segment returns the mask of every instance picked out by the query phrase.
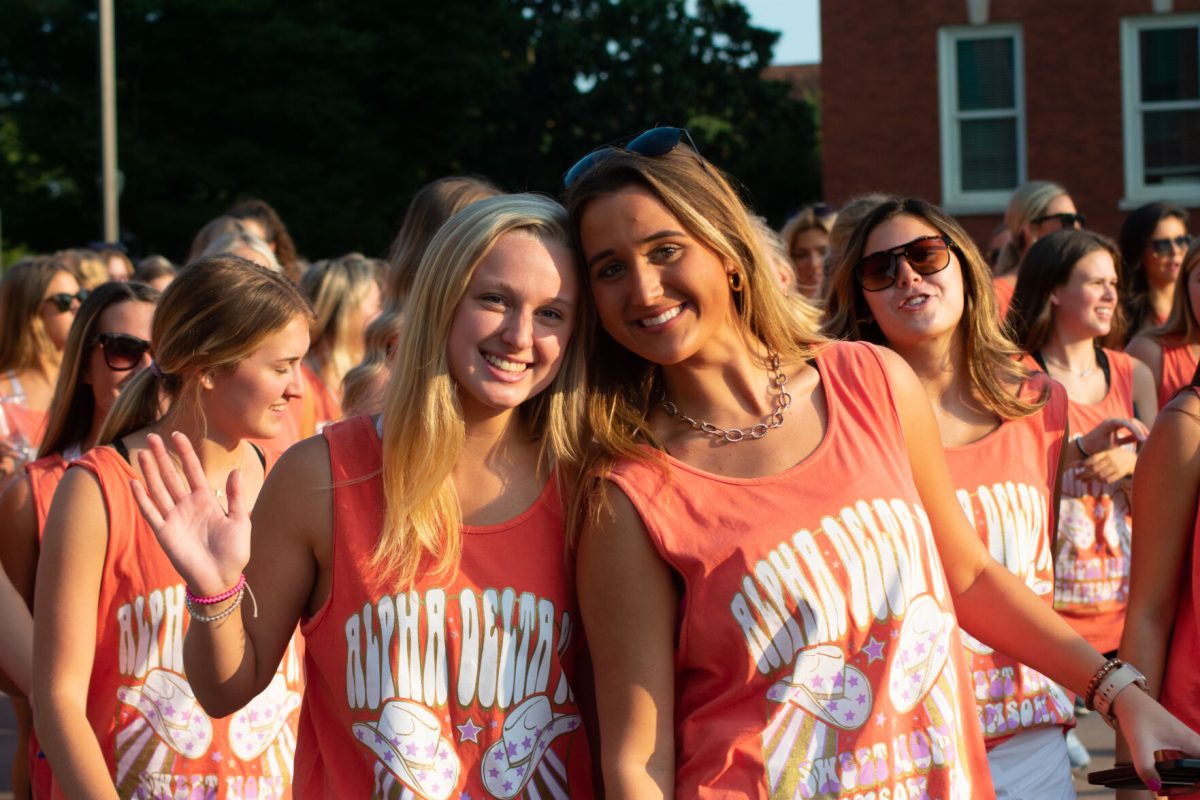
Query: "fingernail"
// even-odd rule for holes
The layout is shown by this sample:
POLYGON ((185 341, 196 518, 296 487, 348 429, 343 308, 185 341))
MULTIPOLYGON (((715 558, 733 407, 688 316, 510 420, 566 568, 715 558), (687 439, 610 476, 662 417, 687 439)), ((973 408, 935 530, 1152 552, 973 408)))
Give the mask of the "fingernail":
POLYGON ((1160 792, 1162 788, 1162 783, 1158 780, 1151 780, 1147 782, 1147 787, 1151 790, 1155 792, 1160 792))

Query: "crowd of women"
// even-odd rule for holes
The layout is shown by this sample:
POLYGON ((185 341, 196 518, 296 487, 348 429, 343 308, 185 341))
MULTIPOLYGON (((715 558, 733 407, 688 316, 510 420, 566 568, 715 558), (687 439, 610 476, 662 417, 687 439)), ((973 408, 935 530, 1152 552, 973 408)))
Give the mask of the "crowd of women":
POLYGON ((745 207, 734 181, 702 157, 683 128, 658 128, 587 154, 564 174, 563 200, 502 191, 480 178, 442 178, 417 193, 385 261, 356 254, 305 264, 272 207, 253 200, 202 226, 182 269, 159 257, 133 264, 120 252, 65 251, 12 264, 0 284, 3 470, 0 662, 26 737, 13 772, 18 797, 743 798, 1073 798, 1067 735, 1078 713, 1096 712, 1117 730, 1118 753, 1154 791, 1163 750, 1200 756, 1200 554, 1196 545, 1200 478, 1200 245, 1189 244, 1186 211, 1157 202, 1130 213, 1117 243, 1091 230, 1062 186, 1036 181, 1017 190, 986 258, 956 220, 925 200, 876 194, 801 210, 777 234, 745 207))

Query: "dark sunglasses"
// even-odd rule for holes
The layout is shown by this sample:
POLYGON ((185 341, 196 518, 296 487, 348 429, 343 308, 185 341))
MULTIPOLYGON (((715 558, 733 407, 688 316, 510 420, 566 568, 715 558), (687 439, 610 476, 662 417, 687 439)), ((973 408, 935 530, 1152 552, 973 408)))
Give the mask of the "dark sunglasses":
POLYGON ((1058 220, 1062 229, 1077 228, 1083 229, 1086 224, 1086 218, 1083 214, 1075 213, 1065 213, 1049 214, 1032 219, 1031 223, 1038 224, 1054 220, 1058 220))
POLYGON ((583 174, 609 155, 611 150, 622 150, 649 157, 658 157, 673 151, 684 139, 699 158, 699 151, 686 129, 673 127, 658 127, 646 131, 623 143, 607 144, 593 150, 577 161, 563 176, 563 188, 568 188, 583 174))
POLYGON ((1155 254, 1161 257, 1165 257, 1171 255, 1175 249, 1186 251, 1193 238, 1189 235, 1183 235, 1172 238, 1151 239, 1147 244, 1155 254))
POLYGON ((85 301, 89 293, 85 290, 80 290, 77 294, 61 293, 56 293, 51 295, 44 299, 43 303, 53 303, 58 312, 64 313, 70 310, 75 301, 81 303, 85 301))
POLYGON ((136 367, 151 347, 151 343, 138 337, 122 333, 101 333, 96 340, 102 349, 106 365, 113 371, 127 371, 136 367))
POLYGON ((857 273, 860 284, 865 291, 872 292, 881 291, 894 285, 897 279, 898 269, 897 259, 902 256, 913 270, 923 276, 932 275, 946 268, 950 262, 949 253, 953 243, 948 237, 933 235, 918 238, 902 245, 867 255, 859 261, 857 273))

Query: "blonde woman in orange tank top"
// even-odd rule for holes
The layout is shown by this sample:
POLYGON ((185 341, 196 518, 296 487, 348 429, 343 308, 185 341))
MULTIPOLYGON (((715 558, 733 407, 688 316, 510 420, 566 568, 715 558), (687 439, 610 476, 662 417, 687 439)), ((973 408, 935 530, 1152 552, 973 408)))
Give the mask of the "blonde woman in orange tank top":
POLYGON ((486 198, 458 212, 433 237, 414 278, 392 379, 380 418, 360 416, 335 424, 289 450, 265 485, 251 521, 234 478, 228 515, 213 500, 197 470, 186 437, 174 437, 190 481, 180 481, 160 440, 142 460, 148 492, 138 489, 140 507, 187 584, 195 593, 220 598, 242 575, 260 598, 256 616, 233 608, 234 598, 208 605, 220 621, 190 628, 184 659, 198 698, 211 713, 227 714, 261 690, 293 629, 302 625, 308 683, 297 742, 295 793, 305 797, 503 798, 592 796, 591 754, 580 711, 587 699, 573 575, 566 557, 560 490, 565 470, 577 459, 583 364, 578 329, 580 289, 563 208, 549 198, 525 194, 486 198))
POLYGON ((227 475, 236 470, 243 474, 237 501, 251 506, 274 459, 246 440, 274 436, 282 422, 287 401, 300 391, 299 363, 308 345, 309 309, 299 291, 283 277, 237 257, 220 256, 195 262, 171 284, 155 310, 151 328, 152 362, 124 387, 96 437, 99 443, 69 467, 58 485, 45 525, 34 597, 35 727, 54 774, 56 792, 71 797, 141 797, 193 792, 222 799, 244 795, 289 797, 297 711, 303 680, 295 652, 270 664, 270 689, 230 710, 230 719, 213 719, 198 706, 183 663, 183 633, 206 613, 191 607, 178 574, 156 545, 150 528, 139 516, 130 484, 142 478, 137 458, 155 438, 176 430, 196 440, 199 457, 188 466, 214 504, 226 504, 227 475))
MULTIPOLYGON (((579 593, 595 669, 605 785, 609 797, 852 797, 875 793, 992 797, 955 616, 974 635, 1082 693, 1106 661, 985 550, 956 500, 925 388, 899 355, 867 344, 826 342, 786 312, 738 195, 679 128, 660 128, 587 155, 565 175, 567 205, 576 226, 600 325, 590 357, 589 418, 596 442, 580 497, 586 515, 579 556, 579 593)), ((1200 752, 1200 736, 1193 735, 1140 691, 1122 691, 1114 710, 1136 741, 1138 769, 1153 780, 1152 751, 1169 742, 1200 752)))

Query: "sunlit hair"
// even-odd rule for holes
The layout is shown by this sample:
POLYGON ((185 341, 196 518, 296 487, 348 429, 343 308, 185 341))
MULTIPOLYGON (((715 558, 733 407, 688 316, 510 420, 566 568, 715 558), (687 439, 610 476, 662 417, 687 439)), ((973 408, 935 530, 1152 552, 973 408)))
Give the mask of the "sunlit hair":
POLYGON ((196 261, 183 269, 163 294, 153 318, 151 339, 155 362, 162 377, 150 369, 143 370, 127 384, 102 426, 97 443, 105 445, 159 419, 162 399, 169 401, 173 411, 203 410, 201 403, 201 376, 206 373, 231 371, 269 338, 298 318, 309 324, 312 312, 297 288, 282 275, 236 256, 216 256, 196 261))
POLYGON ((246 229, 239 219, 226 215, 215 218, 204 225, 196 234, 191 244, 185 264, 190 263, 200 258, 214 240, 227 234, 236 233, 246 233, 246 229))
POLYGON ((372 286, 377 286, 384 267, 384 261, 367 258, 357 252, 337 258, 316 262, 305 272, 300 284, 301 290, 313 307, 314 321, 310 331, 310 350, 319 353, 324 361, 323 367, 336 378, 335 388, 346 374, 362 357, 363 330, 353 331, 351 326, 362 325, 364 321, 358 310, 369 294, 372 286))
POLYGON ((208 245, 198 256, 198 260, 224 254, 235 255, 245 258, 273 271, 281 272, 282 268, 266 242, 254 234, 247 232, 229 232, 216 237, 208 245), (237 251, 246 250, 253 254, 252 258, 237 251))
POLYGON ((134 271, 134 264, 126 252, 118 247, 106 247, 98 251, 98 255, 104 263, 106 278, 111 278, 111 274, 109 263, 112 259, 117 259, 124 263, 125 268, 126 279, 130 278, 134 271))
POLYGON ((1123 299, 1129 321, 1128 334, 1134 335, 1145 326, 1153 311, 1149 295, 1149 282, 1143 263, 1145 252, 1156 228, 1163 219, 1174 217, 1187 228, 1189 219, 1187 212, 1181 207, 1163 202, 1153 202, 1138 207, 1127 216, 1121 227, 1118 242, 1128 289, 1123 299))
POLYGON ((161 255, 150 255, 139 260, 132 279, 146 284, 165 277, 174 278, 178 271, 175 265, 167 258, 161 255))
POLYGON ((1180 273, 1176 281, 1171 314, 1166 323, 1161 327, 1148 332, 1159 339, 1168 338, 1178 338, 1190 344, 1200 342, 1200 325, 1196 319, 1198 310, 1192 307, 1188 285, 1190 273, 1200 266, 1200 238, 1196 238, 1190 245, 1185 254, 1180 273))
MULTIPOLYGON (((465 421, 446 353, 454 314, 478 265, 505 233, 532 236, 547 246, 569 248, 570 240, 563 208, 549 198, 526 193, 487 198, 465 208, 444 224, 431 241, 418 267, 401 331, 401 343, 383 405, 382 474, 387 509, 381 537, 370 562, 398 586, 410 586, 420 570, 443 578, 457 569, 462 551, 461 513, 451 474, 465 442, 465 421)), ((561 367, 549 387, 517 408, 517 414, 533 438, 540 439, 540 459, 560 472, 578 461, 582 438, 582 405, 585 388, 584 349, 578 335, 572 335, 564 352, 561 367)), ((573 332, 580 330, 580 313, 574 312, 571 321, 573 332)))
POLYGON ((228 215, 240 220, 254 220, 263 228, 265 241, 273 247, 273 256, 289 279, 298 282, 303 272, 296 246, 283 220, 274 208, 264 200, 256 198, 249 198, 239 202, 229 209, 228 215))
POLYGON ((90 249, 69 249, 56 252, 53 257, 60 264, 71 271, 75 276, 82 289, 90 290, 108 281, 108 272, 106 263, 99 253, 90 249))
MULTIPOLYGON (((799 291, 795 266, 781 236, 770 227, 765 218, 751 213, 750 218, 753 227, 759 238, 760 247, 777 272, 781 271, 789 273, 790 290, 783 292, 788 303, 794 313, 800 316, 805 324, 815 331, 820 325, 821 312, 815 301, 811 300, 799 291)), ((784 289, 776 283, 777 288, 784 289)))
MULTIPOLYGON (((564 196, 576 236, 588 206, 594 200, 630 187, 640 187, 652 193, 689 234, 742 276, 742 290, 732 296, 744 337, 763 343, 786 363, 812 358, 825 340, 804 316, 795 313, 778 287, 777 279, 748 211, 729 181, 711 164, 685 145, 663 155, 650 158, 615 148, 572 183, 564 196)), ((597 519, 606 507, 603 480, 618 458, 645 459, 642 443, 664 449, 647 422, 650 410, 661 384, 661 368, 617 343, 598 323, 588 330, 589 390, 587 396, 587 420, 596 445, 587 452, 583 473, 588 479, 577 482, 570 521, 572 539, 585 518, 597 519)), ((583 281, 590 283, 585 253, 580 262, 583 281)))
POLYGON ((1004 222, 1011 235, 1010 241, 1001 249, 995 269, 995 275, 1001 275, 1016 267, 1029 244, 1025 240, 1024 226, 1044 214, 1050 204, 1055 198, 1068 194, 1065 188, 1056 183, 1048 181, 1030 181, 1017 188, 1012 195, 1005 211, 1004 222))
POLYGON ((40 312, 46 292, 55 276, 60 273, 73 274, 64 264, 49 256, 34 256, 21 259, 9 267, 0 281, 0 372, 35 370, 52 377, 52 371, 59 358, 56 349, 46 332, 40 312))
MULTIPOLYGON (((1027 353, 1033 353, 1044 347, 1051 337, 1055 323, 1051 294, 1055 289, 1066 286, 1070 282, 1076 263, 1094 251, 1106 251, 1113 260, 1119 286, 1122 280, 1121 261, 1116 243, 1091 231, 1064 229, 1041 238, 1028 249, 1020 265, 1016 287, 1007 318, 1009 329, 1018 345, 1027 353)), ((1115 348, 1122 346, 1125 320, 1119 301, 1113 313, 1111 332, 1098 344, 1115 348)))
POLYGON ((347 372, 343 380, 343 413, 346 418, 365 413, 375 414, 381 409, 384 389, 390 374, 390 366, 403 321, 403 314, 395 308, 383 310, 366 328, 364 339, 365 346, 362 361, 347 372))
POLYGON ((384 307, 401 307, 409 291, 425 250, 440 226, 462 209, 475 202, 502 193, 499 188, 483 177, 450 176, 438 179, 424 186, 414 195, 406 211, 399 231, 388 252, 388 266, 384 283, 384 307))
POLYGON ((892 198, 875 207, 856 227, 844 252, 833 272, 831 291, 827 299, 825 331, 829 336, 889 346, 886 338, 871 314, 857 276, 859 263, 866 254, 864 250, 869 234, 879 225, 890 219, 906 216, 925 222, 953 242, 951 249, 958 259, 963 276, 964 306, 959 326, 968 376, 981 402, 992 412, 1005 419, 1019 418, 1035 412, 1045 404, 1046 394, 1035 400, 1024 399, 1016 389, 1031 376, 1030 371, 1019 363, 1020 351, 1003 333, 992 286, 992 273, 971 238, 955 220, 935 205, 918 198, 892 198))
POLYGON ((830 230, 830 248, 827 260, 827 273, 831 273, 834 265, 839 261, 841 253, 845 251, 851 235, 861 220, 878 205, 890 199, 890 195, 878 192, 871 192, 854 197, 842 206, 830 230))
POLYGON ((39 457, 62 451, 71 445, 85 440, 90 432, 96 408, 95 398, 92 385, 84 381, 92 350, 96 346, 100 319, 106 309, 129 302, 157 303, 161 293, 151 287, 139 282, 112 281, 103 284, 93 290, 77 311, 63 351, 61 367, 49 410, 46 430, 39 452, 39 457))

